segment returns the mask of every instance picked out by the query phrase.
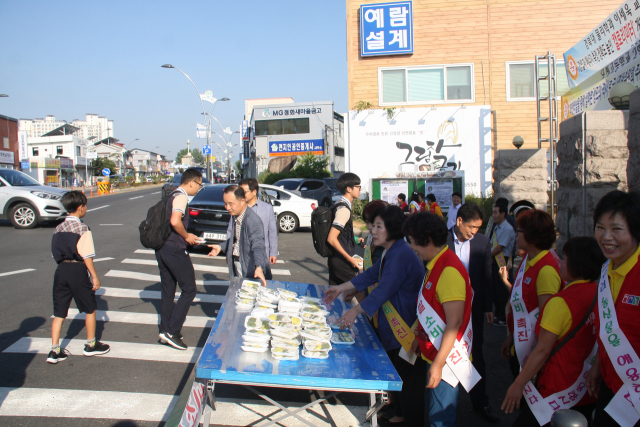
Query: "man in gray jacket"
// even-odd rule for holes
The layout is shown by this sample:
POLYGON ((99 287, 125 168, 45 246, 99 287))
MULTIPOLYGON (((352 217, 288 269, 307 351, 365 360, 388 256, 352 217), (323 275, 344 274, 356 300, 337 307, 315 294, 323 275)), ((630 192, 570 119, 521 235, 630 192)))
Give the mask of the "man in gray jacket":
POLYGON ((226 242, 221 245, 209 245, 212 249, 208 256, 217 256, 222 250, 226 253, 230 277, 248 277, 259 278, 266 287, 266 279, 272 279, 269 261, 265 250, 264 231, 263 223, 255 212, 248 208, 243 189, 236 185, 230 185, 225 188, 223 195, 225 207, 231 216, 232 230, 226 242))
MULTIPOLYGON (((273 206, 269 203, 263 201, 258 197, 259 187, 258 181, 254 178, 247 178, 242 180, 239 184, 244 190, 247 204, 250 209, 257 213, 263 223, 264 228, 266 252, 269 258, 269 263, 272 265, 276 263, 278 255, 278 232, 276 226, 276 221, 273 206)), ((227 236, 231 236, 231 221, 227 231, 227 236)))

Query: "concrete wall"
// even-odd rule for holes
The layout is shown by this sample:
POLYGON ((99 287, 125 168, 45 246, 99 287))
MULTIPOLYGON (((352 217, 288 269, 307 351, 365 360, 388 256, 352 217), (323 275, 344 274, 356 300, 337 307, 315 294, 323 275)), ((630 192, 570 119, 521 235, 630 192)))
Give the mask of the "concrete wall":
POLYGON ((506 149, 495 151, 493 170, 493 184, 494 200, 501 197, 507 198, 510 207, 515 201, 526 200, 531 202, 539 209, 546 210, 548 202, 548 191, 547 149, 506 149))
MULTIPOLYGON (((628 137, 629 112, 621 111, 589 111, 563 121, 560 125, 560 137, 557 148, 559 162, 556 173, 559 186, 557 194, 558 208, 556 219, 556 226, 559 233, 557 249, 560 254, 563 245, 569 238, 579 236, 593 236, 593 223, 592 216, 596 205, 602 196, 613 190, 627 191, 627 162, 629 158, 628 137)), ((640 99, 636 95, 636 105, 640 108, 640 99)), ((640 120, 638 110, 635 115, 635 120, 640 120)), ((638 140, 637 133, 632 139, 638 140)))
POLYGON ((628 125, 628 144, 629 154, 626 172, 627 174, 628 186, 630 190, 640 191, 640 88, 631 93, 630 100, 629 118, 628 125))

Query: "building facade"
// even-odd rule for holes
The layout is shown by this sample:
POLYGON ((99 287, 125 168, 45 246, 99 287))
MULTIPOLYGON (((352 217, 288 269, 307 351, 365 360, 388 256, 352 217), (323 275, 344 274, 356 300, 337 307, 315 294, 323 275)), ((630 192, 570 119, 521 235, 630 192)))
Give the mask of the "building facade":
POLYGON ((79 186, 88 181, 86 177, 91 177, 91 159, 87 159, 87 152, 94 151, 92 142, 70 134, 65 135, 47 136, 27 138, 27 147, 30 168, 21 170, 45 185, 68 187, 74 185, 74 180, 79 186))
MULTIPOLYGON (((74 119, 70 124, 79 129, 73 134, 84 139, 97 139, 101 140, 108 137, 113 137, 113 120, 109 120, 105 117, 98 116, 97 114, 86 114, 85 120, 74 119)), ((33 119, 19 119, 19 127, 21 131, 26 131, 29 138, 34 137, 39 137, 68 123, 65 121, 56 120, 54 115, 50 115, 43 119, 39 118, 33 119)))
POLYGON ((0 115, 0 168, 19 169, 20 163, 18 144, 18 119, 0 115))

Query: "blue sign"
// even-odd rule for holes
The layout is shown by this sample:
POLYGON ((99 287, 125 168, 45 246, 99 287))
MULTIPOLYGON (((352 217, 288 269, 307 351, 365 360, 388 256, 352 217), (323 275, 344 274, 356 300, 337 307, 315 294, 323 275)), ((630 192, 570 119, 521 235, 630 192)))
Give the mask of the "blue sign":
POLYGON ((30 162, 28 161, 22 161, 20 162, 21 166, 20 165, 21 169, 30 169, 30 162))
POLYGON ((412 54, 413 52, 412 1, 404 2, 385 3, 362 5, 360 12, 360 30, 361 56, 412 54))
POLYGON ((311 140, 283 141, 271 141, 269 147, 269 156, 278 156, 301 155, 309 154, 322 155, 324 154, 324 139, 313 139, 311 140))
POLYGON ((204 145, 202 148, 203 155, 210 155, 212 153, 211 150, 211 145, 204 145))
POLYGON ((110 173, 110 169, 106 168, 102 170, 102 174, 105 176, 109 176, 111 172, 110 173))

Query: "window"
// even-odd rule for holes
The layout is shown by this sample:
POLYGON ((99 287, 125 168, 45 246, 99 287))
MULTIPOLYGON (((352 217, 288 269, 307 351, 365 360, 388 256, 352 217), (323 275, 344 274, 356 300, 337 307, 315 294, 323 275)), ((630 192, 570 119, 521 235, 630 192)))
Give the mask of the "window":
POLYGON ((80 146, 76 146, 76 154, 77 156, 81 156, 82 154, 82 148, 80 146))
POLYGON ((315 190, 319 189, 323 187, 324 183, 323 181, 317 181, 307 180, 309 181, 304 181, 301 186, 301 188, 306 186, 307 190, 315 190))
POLYGON ((62 155, 63 153, 63 147, 61 146, 57 146, 56 149, 57 155, 62 155))
POLYGON ((395 68, 379 68, 379 105, 445 103, 474 102, 473 64, 457 64, 453 65, 423 66, 395 68))
POLYGON ((3 146, 5 149, 9 149, 9 138, 7 137, 3 137, 3 146))
MULTIPOLYGON (((506 77, 507 101, 536 101, 535 86, 535 61, 518 61, 516 62, 506 62, 506 77)), ((559 97, 565 94, 570 90, 564 65, 564 61, 557 61, 556 82, 557 97, 559 97)), ((540 95, 544 97, 548 95, 548 82, 543 79, 540 83, 541 92, 540 95)), ((540 64, 539 72, 541 77, 546 77, 548 74, 548 68, 547 64, 540 64)))
POLYGON ((290 119, 255 120, 255 127, 256 128, 255 135, 271 135, 294 134, 298 134, 309 133, 309 118, 292 118, 290 119))
POLYGON ((39 151, 38 147, 33 147, 32 150, 33 156, 37 156, 39 155, 39 151))

